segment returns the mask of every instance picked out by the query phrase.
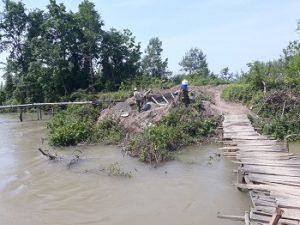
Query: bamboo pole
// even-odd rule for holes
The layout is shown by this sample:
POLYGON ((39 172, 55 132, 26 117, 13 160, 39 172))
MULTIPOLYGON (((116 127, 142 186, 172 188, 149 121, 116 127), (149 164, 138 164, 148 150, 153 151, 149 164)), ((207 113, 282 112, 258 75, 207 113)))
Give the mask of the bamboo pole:
POLYGON ((125 102, 122 100, 99 100, 95 101, 91 101, 73 102, 61 102, 43 103, 34 103, 28 104, 12 105, 8 105, 0 106, 0 109, 12 108, 25 107, 45 106, 65 105, 79 105, 90 104, 94 104, 96 105, 100 103, 108 103, 115 102, 113 103, 120 102, 125 102))

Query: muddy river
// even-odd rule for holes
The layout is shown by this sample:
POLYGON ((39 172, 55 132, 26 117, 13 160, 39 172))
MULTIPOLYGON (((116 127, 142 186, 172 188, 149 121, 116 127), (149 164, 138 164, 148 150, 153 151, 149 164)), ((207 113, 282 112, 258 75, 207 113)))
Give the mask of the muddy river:
POLYGON ((196 146, 187 148, 177 154, 175 160, 155 168, 123 154, 118 147, 101 145, 91 146, 80 146, 58 150, 59 155, 65 155, 61 160, 54 162, 49 161, 37 151, 39 147, 47 150, 49 147, 41 142, 41 138, 46 136, 45 121, 26 121, 22 123, 18 122, 17 115, 0 115, 0 225, 7 225, 97 225, 101 224, 116 225, 164 225, 168 224, 177 225, 197 225, 201 224, 210 225, 229 225, 241 223, 216 218, 218 212, 233 215, 242 215, 250 206, 250 200, 247 194, 239 192, 233 185, 235 178, 233 171, 236 166, 232 164, 230 159, 218 157, 218 145, 196 146), (76 150, 82 150, 81 161, 69 167, 68 163, 72 157, 72 153, 76 150), (107 172, 111 165, 115 165, 120 173, 130 174, 131 178, 124 176, 111 176, 107 172))

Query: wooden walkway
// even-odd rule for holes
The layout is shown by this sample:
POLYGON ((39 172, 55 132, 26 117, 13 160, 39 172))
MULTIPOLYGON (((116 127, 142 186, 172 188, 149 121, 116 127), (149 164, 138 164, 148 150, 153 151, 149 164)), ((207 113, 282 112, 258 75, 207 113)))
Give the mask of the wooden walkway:
POLYGON ((234 163, 238 164, 237 175, 237 181, 236 186, 241 190, 248 190, 251 198, 253 207, 245 215, 245 224, 250 224, 254 225, 263 224, 289 224, 293 225, 300 224, 300 156, 289 152, 288 148, 281 143, 266 136, 256 132, 245 114, 240 115, 225 115, 223 125, 223 139, 224 147, 222 148, 225 156, 233 157, 234 163))

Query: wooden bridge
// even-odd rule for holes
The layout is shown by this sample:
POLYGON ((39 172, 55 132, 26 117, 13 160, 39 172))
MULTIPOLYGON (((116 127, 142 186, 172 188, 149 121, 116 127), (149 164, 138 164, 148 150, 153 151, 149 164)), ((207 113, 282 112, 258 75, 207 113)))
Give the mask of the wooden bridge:
POLYGON ((236 185, 239 190, 244 191, 248 191, 252 201, 252 208, 240 219, 244 220, 246 225, 277 224, 286 224, 295 225, 300 224, 300 159, 299 155, 289 152, 288 146, 288 142, 282 143, 278 142, 270 137, 264 135, 260 135, 252 126, 246 114, 238 115, 224 115, 223 130, 224 155, 235 158, 234 161, 238 166, 236 171, 237 175, 237 181, 236 185))

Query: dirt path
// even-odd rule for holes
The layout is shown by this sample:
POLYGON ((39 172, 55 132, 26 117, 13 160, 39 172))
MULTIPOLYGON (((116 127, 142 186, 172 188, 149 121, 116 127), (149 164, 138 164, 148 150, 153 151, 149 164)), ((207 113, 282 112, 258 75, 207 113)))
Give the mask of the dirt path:
POLYGON ((216 111, 220 114, 245 114, 249 113, 252 114, 252 113, 247 107, 240 104, 228 102, 225 102, 221 97, 222 92, 226 85, 213 86, 207 85, 208 86, 197 87, 197 90, 199 87, 199 91, 210 96, 214 102, 214 104, 210 104, 211 108, 216 111))

